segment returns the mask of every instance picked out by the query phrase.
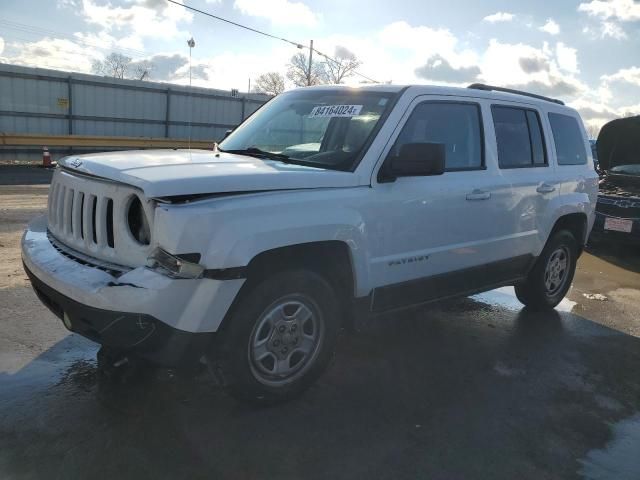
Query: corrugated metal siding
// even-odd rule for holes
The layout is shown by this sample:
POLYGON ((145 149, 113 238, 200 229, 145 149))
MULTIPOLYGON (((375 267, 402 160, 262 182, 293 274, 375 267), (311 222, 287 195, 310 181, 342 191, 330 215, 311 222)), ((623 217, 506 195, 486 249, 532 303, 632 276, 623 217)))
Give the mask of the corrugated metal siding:
MULTIPOLYGON (((49 70, 0 64, 0 131, 12 133, 41 133, 55 135, 75 134, 80 135, 129 136, 189 138, 189 122, 191 122, 191 138, 215 141, 221 139, 229 128, 233 128, 270 98, 256 93, 235 98, 227 91, 168 84, 117 79, 49 70)), ((0 147, 0 160, 41 158, 37 148, 21 149, 10 147, 0 147)), ((60 156, 60 151, 55 151, 54 156, 60 156)))

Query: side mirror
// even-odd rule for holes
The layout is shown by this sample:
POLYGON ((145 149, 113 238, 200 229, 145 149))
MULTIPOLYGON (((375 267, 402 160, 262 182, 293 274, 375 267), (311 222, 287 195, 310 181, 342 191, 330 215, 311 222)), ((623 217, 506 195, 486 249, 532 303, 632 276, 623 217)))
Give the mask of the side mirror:
POLYGON ((440 175, 444 173, 445 169, 445 145, 442 143, 409 143, 401 146, 399 153, 395 156, 391 157, 387 160, 388 165, 385 169, 385 176, 389 179, 406 176, 425 176, 440 175))

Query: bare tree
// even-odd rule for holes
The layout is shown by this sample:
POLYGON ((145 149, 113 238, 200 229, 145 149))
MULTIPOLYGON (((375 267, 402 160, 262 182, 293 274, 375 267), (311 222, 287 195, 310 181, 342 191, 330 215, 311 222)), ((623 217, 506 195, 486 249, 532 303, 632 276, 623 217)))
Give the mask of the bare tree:
POLYGON ((142 80, 149 79, 153 66, 152 62, 146 60, 134 61, 129 57, 116 52, 112 52, 102 60, 95 60, 92 64, 92 70, 94 73, 121 79, 131 79, 142 80))
POLYGON ((336 46, 333 59, 328 59, 326 63, 326 68, 328 79, 330 83, 338 84, 342 83, 344 79, 351 76, 354 72, 362 63, 362 62, 358 60, 355 54, 346 48, 341 46, 336 46))
POLYGON ((95 73, 116 78, 123 79, 127 73, 130 64, 132 60, 130 57, 114 52, 112 52, 101 61, 99 60, 95 60, 92 65, 92 71, 95 73))
POLYGON ((271 95, 277 95, 283 92, 285 88, 285 79, 279 72, 268 72, 261 75, 256 79, 255 84, 254 91, 271 95))
POLYGON ((311 70, 309 70, 309 60, 307 55, 303 53, 298 53, 291 58, 288 65, 287 78, 299 87, 310 85, 317 85, 326 83, 327 79, 327 74, 324 62, 313 62, 311 66, 311 70))
POLYGON ((150 78, 153 65, 150 61, 146 60, 141 61, 132 63, 129 66, 130 74, 129 72, 128 78, 131 78, 139 80, 147 80, 150 78))
POLYGON ((595 124, 590 123, 592 124, 588 124, 586 128, 588 136, 590 140, 597 140, 600 129, 600 126, 595 124))

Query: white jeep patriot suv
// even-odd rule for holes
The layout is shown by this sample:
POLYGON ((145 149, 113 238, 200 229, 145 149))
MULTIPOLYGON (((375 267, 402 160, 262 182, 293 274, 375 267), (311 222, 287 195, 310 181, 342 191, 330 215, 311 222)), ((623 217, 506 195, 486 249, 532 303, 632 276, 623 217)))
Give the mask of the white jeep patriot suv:
POLYGON ((236 397, 273 402, 300 393, 318 377, 331 358, 340 326, 363 316, 513 284, 521 303, 533 309, 554 308, 570 288, 577 260, 593 224, 599 182, 580 115, 559 101, 522 92, 475 84, 466 89, 425 86, 314 87, 294 90, 275 97, 231 133, 215 150, 176 150, 116 152, 66 157, 55 172, 49 193, 48 214, 31 222, 22 240, 23 263, 38 296, 71 330, 103 345, 103 349, 173 367, 206 359, 236 397))

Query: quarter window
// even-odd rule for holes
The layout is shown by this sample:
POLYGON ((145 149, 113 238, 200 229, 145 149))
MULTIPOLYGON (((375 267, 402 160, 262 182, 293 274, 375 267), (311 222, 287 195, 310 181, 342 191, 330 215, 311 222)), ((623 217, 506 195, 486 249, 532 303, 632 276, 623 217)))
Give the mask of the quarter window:
POLYGON ((492 113, 495 129, 498 152, 499 168, 515 168, 541 166, 547 165, 547 159, 544 139, 538 114, 534 110, 502 106, 492 106, 492 113))
POLYGON ((483 167, 484 161, 483 143, 480 110, 479 105, 467 103, 437 102, 426 102, 416 106, 395 143, 393 152, 398 153, 403 144, 412 143, 440 143, 445 145, 445 167, 447 171, 479 169, 483 167))
POLYGON ((549 113, 549 119, 554 139, 557 159, 559 165, 579 165, 587 163, 587 155, 585 147, 585 142, 577 121, 575 118, 567 115, 553 113, 549 113))

